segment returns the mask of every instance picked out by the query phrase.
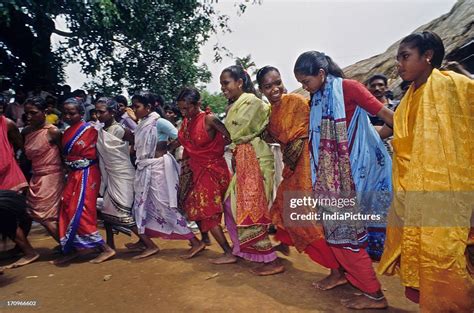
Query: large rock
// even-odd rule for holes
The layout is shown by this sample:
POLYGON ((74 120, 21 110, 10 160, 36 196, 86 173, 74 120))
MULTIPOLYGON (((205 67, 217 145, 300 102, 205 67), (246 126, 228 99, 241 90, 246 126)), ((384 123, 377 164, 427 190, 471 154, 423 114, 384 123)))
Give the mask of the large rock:
MULTIPOLYGON (((446 52, 446 57, 445 61, 459 61, 463 63, 467 63, 466 59, 456 59, 456 53, 461 48, 466 49, 468 45, 472 47, 472 42, 474 38, 474 0, 459 0, 448 13, 416 29, 414 32, 418 32, 428 30, 435 32, 441 37, 444 43, 446 52)), ((384 53, 377 55, 344 68, 344 71, 347 77, 363 82, 372 75, 378 73, 384 73, 389 79, 389 87, 394 90, 401 82, 397 72, 395 59, 399 44, 401 39, 389 47, 384 53)), ((472 48, 470 54, 472 59, 472 48)))

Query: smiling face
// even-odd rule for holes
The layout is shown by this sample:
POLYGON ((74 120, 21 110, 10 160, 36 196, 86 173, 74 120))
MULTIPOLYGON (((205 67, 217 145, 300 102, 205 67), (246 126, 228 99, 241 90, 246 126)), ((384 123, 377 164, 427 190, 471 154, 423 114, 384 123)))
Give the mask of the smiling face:
POLYGON ((82 120, 82 116, 75 105, 70 103, 66 103, 63 107, 63 120, 71 126, 81 121, 82 120))
POLYGON ((309 92, 311 94, 313 94, 320 90, 324 84, 325 78, 325 71, 321 69, 318 73, 317 75, 306 75, 299 73, 295 73, 295 78, 296 78, 298 82, 302 84, 302 88, 309 92))
POLYGON ((426 51, 423 55, 420 55, 418 48, 412 46, 408 43, 402 43, 399 47, 397 54, 397 62, 398 72, 401 78, 405 81, 416 81, 421 77, 426 75, 426 72, 432 71, 432 67, 428 60, 430 60, 432 56, 432 51, 430 50, 426 51))
POLYGON ((260 91, 264 94, 271 104, 276 104, 280 102, 285 89, 280 75, 276 70, 272 70, 265 74, 262 80, 261 84, 259 86, 260 91))
POLYGON ((35 128, 39 127, 45 123, 45 112, 41 111, 39 108, 32 104, 28 103, 25 106, 26 124, 35 128))
POLYGON ((235 101, 237 99, 241 96, 243 92, 242 88, 243 84, 243 80, 242 79, 236 80, 231 76, 230 72, 226 71, 224 71, 220 76, 220 78, 221 90, 226 98, 231 101, 235 101))

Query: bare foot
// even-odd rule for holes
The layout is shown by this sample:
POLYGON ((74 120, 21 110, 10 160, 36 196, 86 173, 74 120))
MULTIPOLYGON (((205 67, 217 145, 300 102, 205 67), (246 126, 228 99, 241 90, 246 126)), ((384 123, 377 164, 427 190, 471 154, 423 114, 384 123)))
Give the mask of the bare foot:
POLYGON ((224 264, 229 264, 236 263, 237 261, 237 257, 236 257, 230 253, 225 253, 224 255, 218 258, 213 259, 209 259, 209 262, 213 264, 219 265, 224 264))
POLYGON ((179 256, 183 259, 189 259, 193 257, 205 249, 206 245, 204 242, 200 241, 199 240, 199 244, 190 248, 187 252, 187 253, 181 256, 179 256))
POLYGON ((275 260, 275 261, 268 263, 256 268, 251 270, 252 273, 259 276, 266 276, 273 275, 281 273, 283 273, 285 270, 284 266, 280 264, 279 260, 275 260))
POLYGON ((69 254, 52 261, 50 261, 51 264, 56 265, 61 265, 69 262, 76 258, 80 255, 77 251, 76 251, 69 254))
POLYGON ((139 240, 140 241, 138 241, 134 243, 126 243, 125 246, 127 249, 132 250, 145 250, 146 248, 146 247, 143 243, 143 242, 139 240))
POLYGON ((157 247, 155 248, 146 248, 142 253, 138 255, 133 257, 132 259, 136 260, 145 258, 153 255, 159 252, 161 250, 157 247))
POLYGON ((17 268, 31 263, 38 259, 40 255, 38 253, 34 253, 36 254, 26 255, 17 261, 13 263, 2 267, 2 269, 8 269, 17 268))
POLYGON ((329 290, 334 288, 348 283, 347 278, 346 280, 345 275, 338 270, 331 270, 331 271, 330 275, 323 279, 319 281, 312 284, 315 288, 322 290, 329 290))
POLYGON ((359 295, 352 296, 352 298, 346 299, 341 300, 342 305, 350 309, 355 309, 359 310, 368 309, 385 309, 388 307, 388 303, 386 299, 383 295, 380 297, 373 297, 369 295, 365 294, 359 295))
POLYGON ((283 255, 288 256, 290 255, 290 249, 288 245, 281 243, 278 245, 273 247, 274 250, 282 253, 283 255))
POLYGON ((101 263, 111 258, 116 255, 116 251, 110 248, 108 249, 107 249, 101 253, 95 258, 89 261, 90 263, 97 264, 101 263))

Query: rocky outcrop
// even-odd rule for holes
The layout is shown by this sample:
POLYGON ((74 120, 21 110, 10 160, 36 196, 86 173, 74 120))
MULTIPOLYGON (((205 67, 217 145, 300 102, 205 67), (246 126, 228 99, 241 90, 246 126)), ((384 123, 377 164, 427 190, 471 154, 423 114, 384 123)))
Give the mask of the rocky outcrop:
MULTIPOLYGON (((445 62, 450 61, 457 61, 465 65, 469 68, 473 58, 474 26, 474 0, 459 0, 448 13, 416 29, 415 32, 430 30, 438 34, 442 39, 445 46, 446 54, 445 62)), ((377 55, 344 68, 344 71, 347 77, 363 82, 372 75, 378 73, 384 73, 389 79, 389 87, 397 94, 397 90, 401 80, 398 76, 395 59, 399 44, 401 39, 389 47, 384 53, 377 55)))
MULTIPOLYGON (((414 30, 416 32, 430 30, 438 34, 442 39, 445 45, 446 55, 445 62, 450 61, 457 61, 465 66, 472 72, 474 72, 474 13, 474 0, 459 0, 448 13, 414 30)), ((399 84, 402 82, 398 75, 395 59, 398 47, 402 38, 393 44, 383 53, 358 62, 345 68, 344 71, 347 77, 363 82, 372 75, 378 73, 384 73, 389 79, 389 86, 396 96, 400 94, 399 84)), ((294 91, 309 98, 309 94, 300 88, 294 91)))

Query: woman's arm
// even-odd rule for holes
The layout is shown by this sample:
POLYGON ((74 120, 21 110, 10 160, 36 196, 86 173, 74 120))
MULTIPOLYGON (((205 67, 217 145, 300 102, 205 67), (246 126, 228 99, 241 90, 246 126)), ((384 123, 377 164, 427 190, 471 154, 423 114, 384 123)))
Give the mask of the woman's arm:
POLYGON ((224 137, 226 144, 230 144, 231 142, 231 136, 224 124, 215 116, 213 115, 206 115, 206 126, 208 126, 208 125, 216 131, 222 134, 224 137))
POLYGON ((23 139, 17 127, 14 122, 7 118, 6 120, 7 126, 7 133, 8 139, 12 145, 14 149, 15 152, 20 149, 23 149, 23 139))
POLYGON ((62 147, 61 146, 62 133, 61 132, 58 128, 54 127, 52 127, 48 129, 49 142, 57 146, 61 152, 62 147))
POLYGON ((123 140, 127 141, 132 147, 134 144, 134 135, 129 128, 124 128, 124 131, 123 140))

